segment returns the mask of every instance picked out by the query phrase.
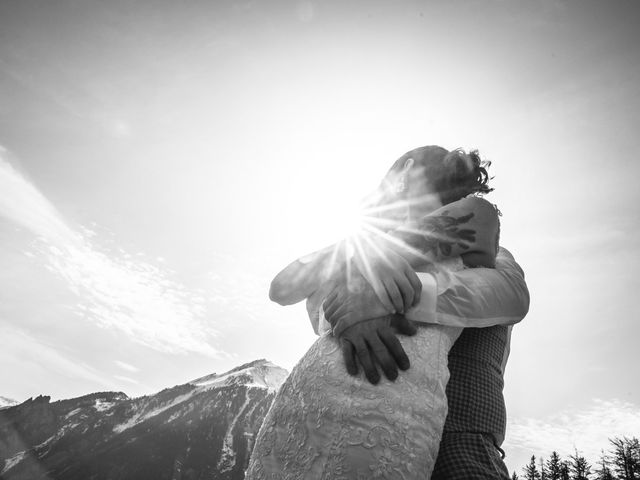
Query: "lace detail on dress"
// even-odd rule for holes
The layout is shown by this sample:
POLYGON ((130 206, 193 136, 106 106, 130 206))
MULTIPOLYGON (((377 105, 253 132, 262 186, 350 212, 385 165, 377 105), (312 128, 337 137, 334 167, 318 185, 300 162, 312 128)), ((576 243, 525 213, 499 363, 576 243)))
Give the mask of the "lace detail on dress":
POLYGON ((321 336, 296 366, 279 391, 258 434, 246 476, 250 480, 330 479, 335 480, 384 478, 410 480, 428 478, 435 463, 447 409, 445 388, 449 375, 447 368, 447 354, 462 329, 425 324, 414 337, 399 337, 412 363, 410 370, 401 373, 395 382, 382 379, 378 385, 371 385, 364 378, 362 372, 356 378, 347 374, 337 339, 329 334, 321 336))

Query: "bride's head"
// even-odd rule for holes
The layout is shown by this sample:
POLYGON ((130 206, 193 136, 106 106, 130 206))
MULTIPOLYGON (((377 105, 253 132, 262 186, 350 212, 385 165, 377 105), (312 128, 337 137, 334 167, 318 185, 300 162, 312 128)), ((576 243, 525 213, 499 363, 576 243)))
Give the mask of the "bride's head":
POLYGON ((368 200, 368 209, 377 211, 373 216, 396 220, 409 216, 415 218, 426 214, 441 206, 453 202, 471 194, 484 194, 494 190, 488 186, 489 178, 487 168, 490 163, 481 159, 476 149, 468 153, 461 148, 450 151, 438 146, 423 146, 407 152, 394 163, 383 179, 378 189, 368 200))

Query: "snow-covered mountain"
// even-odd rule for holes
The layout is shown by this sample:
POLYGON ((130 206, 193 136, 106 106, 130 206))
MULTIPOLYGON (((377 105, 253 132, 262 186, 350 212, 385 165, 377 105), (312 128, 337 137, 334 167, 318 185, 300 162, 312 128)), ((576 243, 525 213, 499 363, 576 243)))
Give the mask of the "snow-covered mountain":
POLYGON ((2 396, 0 396, 0 409, 1 409, 16 405, 20 403, 15 400, 2 396))
POLYGON ((286 370, 266 360, 259 360, 235 368, 223 374, 214 374, 206 376, 190 381, 189 383, 205 389, 227 385, 243 385, 264 388, 273 391, 277 390, 287 377, 288 373, 286 370))
POLYGON ((96 480, 109 479, 242 479, 253 444, 254 437, 280 385, 288 374, 286 370, 265 360, 257 360, 221 374, 212 374, 149 396, 131 399, 121 392, 100 392, 73 399, 51 402, 49 397, 43 396, 0 410, 0 479, 45 479, 83 480, 89 478, 96 480))

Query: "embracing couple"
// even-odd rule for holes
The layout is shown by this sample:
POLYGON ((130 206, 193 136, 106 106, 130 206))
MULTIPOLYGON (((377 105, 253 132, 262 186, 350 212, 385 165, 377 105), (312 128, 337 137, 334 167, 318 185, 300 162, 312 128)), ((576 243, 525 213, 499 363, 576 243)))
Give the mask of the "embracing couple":
POLYGON ((284 305, 305 301, 314 328, 320 337, 295 367, 279 391, 258 434, 246 475, 246 479, 429 479, 436 480, 509 479, 500 447, 505 435, 506 414, 502 389, 512 326, 525 316, 530 302, 523 272, 509 252, 499 246, 499 213, 496 207, 479 196, 491 191, 486 166, 477 153, 429 146, 410 151, 395 162, 376 191, 366 201, 366 221, 361 232, 339 243, 291 263, 272 281, 270 298, 284 305))

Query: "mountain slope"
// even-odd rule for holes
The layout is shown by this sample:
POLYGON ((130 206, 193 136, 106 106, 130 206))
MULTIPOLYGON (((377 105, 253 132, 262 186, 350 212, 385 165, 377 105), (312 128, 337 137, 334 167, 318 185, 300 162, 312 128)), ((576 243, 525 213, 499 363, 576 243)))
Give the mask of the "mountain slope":
POLYGON ((16 404, 20 403, 12 399, 6 397, 0 396, 0 409, 7 408, 11 406, 18 405, 16 404))
POLYGON ((287 371, 265 360, 258 360, 219 375, 212 374, 149 396, 131 399, 121 392, 97 393, 73 399, 53 402, 47 397, 39 397, 0 411, 0 460, 4 461, 0 475, 4 479, 33 479, 42 478, 67 480, 104 479, 242 479, 253 444, 253 440, 279 386, 286 377, 287 371))

